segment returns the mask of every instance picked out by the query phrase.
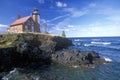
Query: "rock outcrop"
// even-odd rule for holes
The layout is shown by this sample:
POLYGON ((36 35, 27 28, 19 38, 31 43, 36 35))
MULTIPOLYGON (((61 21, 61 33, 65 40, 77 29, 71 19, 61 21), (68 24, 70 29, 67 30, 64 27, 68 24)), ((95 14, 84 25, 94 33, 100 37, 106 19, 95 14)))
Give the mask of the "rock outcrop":
POLYGON ((79 66, 85 64, 92 64, 101 63, 104 61, 101 61, 99 54, 95 52, 91 51, 87 51, 85 52, 77 50, 68 50, 67 48, 70 46, 72 46, 72 41, 68 40, 70 39, 60 37, 58 36, 54 36, 43 34, 23 33, 25 34, 14 34, 4 35, 1 37, 0 38, 0 71, 8 71, 15 67, 29 68, 33 68, 35 69, 43 65, 49 65, 53 62, 55 62, 70 66, 74 65, 78 65, 79 66))
POLYGON ((0 71, 8 71, 15 67, 30 68, 35 68, 39 67, 43 65, 50 65, 52 60, 51 59, 51 55, 55 53, 58 49, 61 50, 64 48, 68 48, 71 44, 72 46, 72 42, 69 40, 68 39, 57 36, 53 36, 44 34, 36 34, 28 33, 26 34, 14 34, 2 35, 2 37, 0 37, 0 48, 1 46, 0 51, 0 71), (64 45, 59 45, 61 44, 66 44, 64 45), (4 41, 4 45, 3 43, 4 41))
POLYGON ((62 51, 58 51, 54 54, 52 54, 52 60, 55 62, 66 65, 72 66, 76 65, 77 66, 86 65, 93 64, 97 64, 97 62, 96 61, 96 60, 99 61, 98 65, 99 63, 103 63, 105 61, 101 59, 100 58, 99 54, 93 51, 86 51, 72 50, 60 50, 62 51))

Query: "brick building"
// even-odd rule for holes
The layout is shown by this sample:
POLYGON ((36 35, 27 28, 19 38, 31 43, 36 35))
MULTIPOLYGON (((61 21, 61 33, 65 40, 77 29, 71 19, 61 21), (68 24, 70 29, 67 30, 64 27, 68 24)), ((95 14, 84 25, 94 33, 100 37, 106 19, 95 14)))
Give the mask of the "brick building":
POLYGON ((18 17, 18 19, 12 23, 8 29, 8 32, 17 33, 30 32, 40 32, 40 28, 39 17, 38 9, 35 8, 32 14, 32 16, 27 16, 22 18, 18 17))

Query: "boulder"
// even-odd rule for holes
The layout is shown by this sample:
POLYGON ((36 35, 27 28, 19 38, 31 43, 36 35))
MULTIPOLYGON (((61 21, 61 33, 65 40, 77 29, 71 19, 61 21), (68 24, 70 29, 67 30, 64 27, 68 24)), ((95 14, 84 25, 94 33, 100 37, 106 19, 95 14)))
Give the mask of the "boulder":
POLYGON ((86 51, 72 50, 62 50, 60 51, 56 51, 56 53, 54 54, 52 54, 52 60, 55 62, 60 63, 66 65, 72 66, 73 65, 79 65, 77 66, 88 64, 96 64, 94 62, 97 60, 101 59, 100 58, 99 54, 93 51, 89 51, 85 52, 86 51))
POLYGON ((15 54, 15 50, 12 46, 11 48, 0 48, 0 72, 5 71, 7 71, 11 69, 14 64, 11 62, 13 62, 12 59, 12 55, 15 54))
POLYGON ((73 45, 71 40, 69 40, 69 39, 57 36, 56 36, 51 39, 51 40, 56 43, 55 50, 58 51, 56 50, 61 50, 69 47, 73 45))

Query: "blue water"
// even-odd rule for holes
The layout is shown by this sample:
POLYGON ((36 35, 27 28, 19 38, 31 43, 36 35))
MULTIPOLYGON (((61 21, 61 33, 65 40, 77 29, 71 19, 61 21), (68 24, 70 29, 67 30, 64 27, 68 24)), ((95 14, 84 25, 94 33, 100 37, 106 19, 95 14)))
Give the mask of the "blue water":
POLYGON ((87 51, 85 50, 89 51, 93 51, 91 50, 98 52, 100 54, 101 58, 104 57, 108 57, 113 60, 111 61, 114 62, 118 62, 119 64, 120 60, 120 37, 108 37, 104 38, 106 37, 102 38, 98 37, 99 38, 92 37, 94 38, 70 38, 71 41, 72 39, 72 41, 75 46, 71 47, 71 49, 75 49, 87 51))
MULTIPOLYGON (((71 49, 75 49, 87 51, 93 51, 91 50, 98 52, 100 54, 101 58, 106 57, 111 59, 112 61, 112 62, 105 64, 99 66, 94 68, 95 69, 89 69, 83 70, 84 72, 85 71, 83 75, 84 75, 83 79, 80 79, 81 75, 79 73, 79 77, 78 75, 75 80, 120 80, 120 37, 103 37, 105 38, 101 37, 95 37, 91 38, 70 38, 75 46, 72 46, 71 49)), ((79 70, 77 70, 78 72, 78 73, 82 71, 82 70, 77 69, 79 70)), ((76 73, 75 73, 76 75, 78 74, 76 73)), ((70 79, 73 80, 75 79, 70 79)))
POLYGON ((99 53, 101 57, 102 58, 106 57, 112 60, 112 61, 106 64, 104 64, 97 66, 94 68, 69 68, 62 66, 55 66, 50 68, 50 73, 46 72, 48 75, 53 76, 53 75, 57 78, 54 80, 120 80, 120 37, 103 37, 105 38, 98 37, 94 37, 92 38, 68 38, 73 41, 74 46, 70 47, 70 49, 76 49, 86 51, 86 50, 89 51, 95 51, 99 53))

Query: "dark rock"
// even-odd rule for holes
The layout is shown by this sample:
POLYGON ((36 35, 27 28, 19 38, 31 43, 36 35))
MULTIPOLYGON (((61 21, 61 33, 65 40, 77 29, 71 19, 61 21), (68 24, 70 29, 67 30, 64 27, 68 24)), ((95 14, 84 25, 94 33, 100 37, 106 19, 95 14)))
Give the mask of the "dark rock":
POLYGON ((55 50, 57 51, 58 50, 64 49, 69 47, 73 45, 71 40, 69 40, 69 39, 56 36, 57 37, 53 37, 52 40, 54 42, 56 42, 55 50))
POLYGON ((17 67, 30 68, 34 68, 34 69, 43 65, 50 65, 51 62, 50 57, 51 56, 47 57, 45 56, 47 55, 43 55, 42 49, 41 51, 38 47, 34 47, 32 46, 28 43, 20 43, 22 44, 18 44, 17 47, 3 48, 0 49, 0 69, 1 73, 3 71, 8 71, 12 69, 13 67, 17 67))
POLYGON ((13 65, 12 62, 12 56, 15 52, 15 49, 11 47, 12 48, 4 48, 0 49, 0 72, 5 71, 7 71, 11 69, 13 65))
POLYGON ((47 41, 41 44, 40 49, 46 52, 47 53, 53 53, 55 50, 56 42, 54 42, 50 40, 47 41))
POLYGON ((99 57, 98 53, 91 51, 86 52, 82 52, 78 50, 60 50, 62 51, 58 51, 54 54, 52 54, 52 60, 58 63, 60 63, 66 65, 71 65, 69 66, 76 65, 90 64, 94 64, 94 60, 97 60, 101 58, 99 57))
POLYGON ((100 58, 99 53, 97 53, 94 51, 85 51, 85 52, 87 55, 90 54, 94 57, 92 58, 100 58))
POLYGON ((89 52, 86 59, 90 62, 88 63, 93 64, 93 60, 94 58, 92 54, 90 53, 89 52))

